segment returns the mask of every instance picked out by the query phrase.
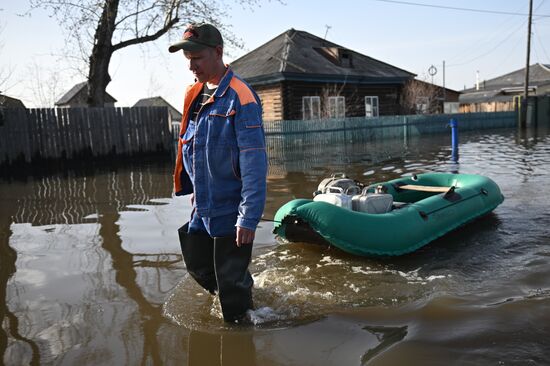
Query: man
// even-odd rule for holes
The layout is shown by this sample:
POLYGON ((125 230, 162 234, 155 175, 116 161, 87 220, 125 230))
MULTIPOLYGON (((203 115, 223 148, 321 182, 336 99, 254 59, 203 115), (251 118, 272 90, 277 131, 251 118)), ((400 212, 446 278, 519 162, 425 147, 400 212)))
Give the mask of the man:
POLYGON ((188 272, 200 285, 213 294, 218 293, 225 322, 239 322, 245 319, 247 310, 252 308, 252 291, 253 281, 248 269, 256 229, 264 209, 266 190, 267 161, 260 100, 254 91, 223 62, 223 40, 219 30, 210 24, 190 25, 186 30, 182 40, 169 47, 170 52, 182 51, 197 81, 186 90, 174 177, 175 195, 191 194, 193 209, 190 221, 179 229, 180 243, 188 272))

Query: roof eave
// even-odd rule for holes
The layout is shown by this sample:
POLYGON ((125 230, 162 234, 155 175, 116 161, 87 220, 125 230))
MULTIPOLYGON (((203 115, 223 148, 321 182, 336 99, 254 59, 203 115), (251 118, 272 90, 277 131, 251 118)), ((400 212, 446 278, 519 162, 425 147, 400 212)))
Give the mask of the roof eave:
POLYGON ((341 83, 364 84, 370 85, 393 84, 403 84, 408 80, 412 78, 412 76, 390 77, 372 77, 357 75, 336 75, 314 74, 291 73, 279 72, 266 75, 262 75, 248 78, 244 76, 244 78, 251 86, 258 86, 271 84, 284 81, 302 81, 316 83, 341 83))

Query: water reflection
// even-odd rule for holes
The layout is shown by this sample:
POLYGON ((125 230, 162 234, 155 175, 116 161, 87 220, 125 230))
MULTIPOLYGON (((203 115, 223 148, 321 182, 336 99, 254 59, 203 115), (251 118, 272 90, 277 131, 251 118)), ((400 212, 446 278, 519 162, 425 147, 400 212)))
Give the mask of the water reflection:
POLYGON ((261 365, 256 362, 256 349, 253 340, 253 334, 250 332, 242 332, 215 334, 196 331, 191 331, 189 335, 187 348, 188 350, 188 366, 202 366, 206 365, 213 366, 232 366, 234 365, 245 366, 261 365))
POLYGON ((26 358, 29 365, 40 365, 40 355, 39 348, 36 342, 22 335, 19 329, 19 319, 8 307, 7 289, 8 283, 16 271, 17 252, 9 245, 9 239, 12 234, 10 228, 11 222, 9 217, 2 216, 0 219, 0 320, 7 319, 7 329, 0 327, 0 355, 5 355, 10 345, 10 339, 21 342, 30 348, 30 352, 24 349, 14 352, 19 353, 17 358, 22 360, 26 358))
MULTIPOLYGON (((7 364, 247 364, 270 365, 299 364, 369 364, 393 357, 404 362, 419 354, 429 361, 421 347, 427 344, 438 364, 456 363, 450 345, 464 353, 467 360, 479 360, 483 351, 492 354, 483 360, 494 361, 516 334, 528 329, 538 336, 525 335, 535 346, 530 349, 533 359, 545 360, 540 339, 546 339, 550 330, 536 324, 548 324, 547 307, 550 291, 549 211, 541 193, 550 176, 550 139, 547 132, 539 130, 519 134, 511 130, 461 134, 460 163, 451 162, 450 136, 379 141, 348 135, 309 140, 299 136, 276 142, 270 141, 270 167, 266 217, 272 217, 279 206, 295 197, 309 197, 321 179, 339 170, 368 184, 424 171, 450 171, 487 174, 499 184, 507 199, 495 212, 440 239, 414 253, 398 258, 357 258, 331 248, 275 243, 269 223, 261 223, 251 268, 256 284, 254 299, 258 307, 258 326, 244 329, 223 326, 216 302, 186 279, 175 232, 191 212, 187 199, 171 198, 171 162, 165 162, 97 170, 91 174, 74 172, 0 183, 0 361, 7 364), (530 315, 529 326, 525 328, 513 308, 530 315), (482 342, 497 335, 503 346, 482 342), (460 330, 459 335, 442 337, 453 326, 460 330), (459 304, 440 299, 461 298, 459 304), (502 320, 511 317, 516 321, 510 325, 502 320), (475 323, 491 325, 482 329, 475 323), (398 348, 402 357, 395 356, 398 348)), ((512 356, 525 359, 526 351, 518 346, 512 356)))
MULTIPOLYGON (((71 360, 75 344, 86 345, 89 351, 85 358, 100 360, 106 358, 104 342, 117 341, 117 326, 123 326, 134 316, 131 307, 115 305, 122 299, 106 270, 110 267, 114 273, 114 281, 136 305, 140 320, 136 319, 140 330, 130 332, 124 341, 129 346, 138 342, 143 344, 143 352, 129 357, 126 363, 135 360, 142 363, 163 364, 158 330, 169 324, 160 313, 166 294, 173 286, 163 289, 161 294, 148 298, 140 285, 138 271, 147 276, 146 285, 152 280, 160 287, 173 277, 164 272, 182 272, 180 253, 130 253, 123 248, 118 222, 122 213, 132 211, 126 206, 139 203, 156 204, 152 199, 169 196, 171 179, 165 168, 142 166, 136 171, 121 174, 116 170, 100 171, 91 176, 79 175, 39 177, 26 184, 8 183, 1 191, 0 263, 1 319, 7 319, 6 326, 0 329, 0 359, 21 363, 39 364, 41 360, 39 349, 46 353, 46 360, 58 359, 71 360), (21 322, 25 324, 26 333, 32 338, 21 336, 18 329, 21 322), (57 306, 46 305, 49 301, 60 302, 57 306), (40 346, 33 339, 41 339, 40 346), (73 300, 80 293, 80 300, 73 300), (26 350, 23 344, 27 344, 30 351, 26 350), (38 260, 37 255, 45 259, 38 260)), ((113 360, 119 360, 121 355, 117 355, 113 360)))
POLYGON ((157 198, 170 197, 172 180, 170 172, 163 163, 159 168, 152 165, 141 166, 137 169, 120 167, 116 169, 98 169, 90 175, 83 175, 76 171, 71 171, 63 175, 46 176, 34 178, 30 177, 28 182, 22 184, 17 181, 5 182, 0 191, 0 217, 11 217, 15 223, 29 223, 36 225, 81 223, 88 215, 107 210, 111 212, 116 212, 127 209, 126 205, 137 204, 150 204, 151 199, 157 198))
POLYGON ((399 342, 405 338, 407 334, 407 326, 399 327, 375 326, 366 326, 362 328, 374 334, 377 338, 380 343, 379 345, 369 350, 366 354, 361 357, 361 365, 365 365, 372 359, 389 347, 399 342))
MULTIPOLYGON (((122 248, 122 242, 118 234, 120 229, 116 223, 120 215, 99 212, 99 222, 100 226, 99 235, 102 239, 102 247, 111 255, 112 267, 115 272, 115 280, 121 287, 125 289, 129 297, 137 304, 141 318, 142 332, 144 339, 144 345, 141 364, 144 364, 149 361, 154 365, 158 365, 162 364, 160 354, 160 350, 157 335, 158 331, 164 320, 161 314, 161 304, 153 304, 146 298, 137 282, 137 274, 134 267, 134 260, 133 255, 122 248)), ((156 266, 164 266, 169 268, 173 263, 169 261, 162 263, 157 261, 156 266)), ((145 262, 141 261, 139 266, 143 266, 145 262)))

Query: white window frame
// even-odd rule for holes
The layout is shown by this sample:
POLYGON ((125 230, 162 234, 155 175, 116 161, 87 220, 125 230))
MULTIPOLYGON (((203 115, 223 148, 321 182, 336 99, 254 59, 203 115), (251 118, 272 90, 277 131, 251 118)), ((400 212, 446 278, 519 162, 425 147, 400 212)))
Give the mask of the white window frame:
POLYGON ((345 118, 346 110, 345 101, 345 97, 343 96, 329 96, 328 99, 328 114, 329 118, 345 118))
POLYGON ((321 115, 320 110, 320 104, 321 104, 319 96, 302 96, 302 108, 303 120, 320 119, 321 115))
POLYGON ((379 115, 379 100, 378 96, 365 96, 365 115, 367 118, 378 117, 379 115))

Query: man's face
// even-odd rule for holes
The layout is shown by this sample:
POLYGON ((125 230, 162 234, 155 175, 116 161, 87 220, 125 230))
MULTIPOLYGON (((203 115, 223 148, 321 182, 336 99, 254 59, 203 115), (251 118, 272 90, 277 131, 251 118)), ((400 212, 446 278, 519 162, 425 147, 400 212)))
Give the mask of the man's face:
POLYGON ((210 81, 215 78, 222 52, 222 48, 219 46, 215 48, 208 47, 199 51, 184 51, 184 55, 188 62, 188 67, 190 71, 192 71, 197 80, 202 83, 210 81))

